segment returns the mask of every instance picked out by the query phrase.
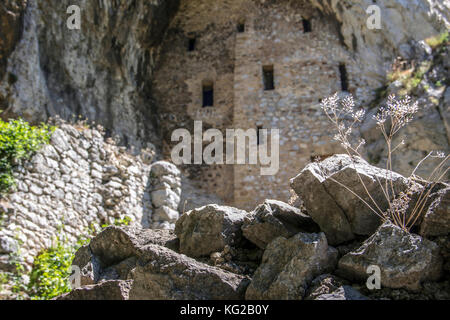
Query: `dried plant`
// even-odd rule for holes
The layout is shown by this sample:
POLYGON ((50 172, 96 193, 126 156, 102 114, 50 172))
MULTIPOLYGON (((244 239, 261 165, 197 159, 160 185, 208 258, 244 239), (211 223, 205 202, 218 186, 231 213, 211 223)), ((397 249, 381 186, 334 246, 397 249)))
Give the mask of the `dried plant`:
MULTIPOLYGON (((368 202, 342 183, 330 177, 330 179, 346 189, 362 201, 370 210, 384 221, 389 220, 408 232, 422 216, 426 208, 427 199, 437 183, 442 182, 450 168, 447 164, 450 157, 442 152, 431 152, 419 162, 409 177, 411 184, 407 192, 395 193, 392 177, 393 173, 392 155, 404 143, 404 139, 397 145, 393 145, 394 138, 398 132, 412 121, 419 109, 417 101, 413 104, 409 96, 399 99, 392 95, 388 97, 386 106, 382 106, 373 118, 382 134, 387 146, 386 176, 384 184, 376 177, 379 186, 389 205, 388 210, 382 210, 369 191, 361 176, 356 169, 354 161, 352 162, 361 184, 369 200, 368 202), (423 163, 430 158, 438 158, 442 159, 426 180, 415 173, 423 163), (410 211, 411 196, 411 194, 418 193, 419 197, 410 211)), ((353 96, 349 95, 342 99, 336 94, 323 100, 321 105, 325 114, 337 130, 334 140, 338 141, 344 147, 351 160, 355 156, 363 158, 360 151, 365 144, 365 140, 360 138, 355 143, 351 135, 356 126, 364 120, 365 110, 356 108, 353 96)))

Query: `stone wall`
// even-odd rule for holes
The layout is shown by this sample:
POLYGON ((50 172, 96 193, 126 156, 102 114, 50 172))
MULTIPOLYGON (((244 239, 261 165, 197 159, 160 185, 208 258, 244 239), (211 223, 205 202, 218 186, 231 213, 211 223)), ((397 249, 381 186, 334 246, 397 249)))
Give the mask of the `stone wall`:
MULTIPOLYGON (((414 42, 438 33, 448 27, 448 15, 444 9, 445 5, 438 1, 427 2, 414 1, 413 10, 404 7, 402 1, 392 1, 388 4, 381 4, 383 30, 369 30, 366 26, 367 15, 365 9, 373 2, 363 0, 354 2, 314 1, 225 0, 218 2, 199 0, 181 1, 179 9, 168 28, 154 75, 152 93, 161 123, 160 132, 164 142, 163 156, 169 158, 171 148, 177 143, 170 141, 173 130, 184 127, 192 132, 195 119, 203 121, 203 131, 215 127, 224 133, 226 128, 244 129, 275 128, 280 129, 280 172, 273 176, 261 176, 259 165, 189 165, 181 168, 196 182, 198 188, 219 197, 227 204, 250 209, 267 197, 288 201, 289 193, 286 182, 315 157, 323 158, 343 151, 332 139, 332 129, 320 108, 320 100, 336 92, 351 92, 364 108, 378 98, 377 93, 387 82, 387 74, 397 55, 412 50, 414 42), (202 88, 205 83, 214 85, 214 106, 202 107, 202 88), (275 90, 263 90, 263 66, 273 66, 275 90), (410 35, 416 24, 415 19, 424 27, 410 35), (194 50, 189 50, 189 42, 195 39, 194 50), (346 82, 341 77, 343 67, 346 72, 346 82), (307 25, 312 30, 304 30, 307 25)), ((413 159, 402 158, 400 162, 411 161, 417 163, 421 158, 418 152, 413 159)), ((442 127, 442 121, 435 117, 436 127, 442 127)), ((412 136, 411 146, 420 138, 412 136)), ((445 142, 441 148, 448 149, 445 142)))
POLYGON ((348 75, 348 90, 367 100, 373 96, 373 89, 380 84, 362 73, 364 63, 354 56, 341 42, 334 21, 322 15, 309 4, 302 2, 294 3, 287 1, 275 2, 228 0, 219 3, 201 0, 191 1, 181 1, 179 10, 168 29, 152 86, 152 94, 158 107, 158 114, 164 125, 161 130, 165 147, 162 154, 168 158, 174 143, 170 142, 172 130, 185 127, 193 133, 193 120, 203 121, 203 130, 213 127, 225 132, 225 128, 277 128, 281 130, 279 174, 262 178, 259 166, 233 165, 189 165, 181 168, 195 181, 198 188, 215 194, 226 203, 248 210, 267 197, 278 198, 287 202, 290 194, 286 182, 315 156, 332 154, 339 150, 329 139, 326 120, 320 109, 319 100, 341 89, 339 65, 345 64, 348 75), (262 68, 266 65, 274 65, 275 91, 263 91, 262 68), (205 82, 212 83, 214 88, 214 107, 202 107, 202 87, 205 82), (303 19, 309 20, 313 32, 305 33, 303 29, 303 19), (195 47, 193 51, 188 50, 189 39, 195 39, 195 47), (239 25, 243 26, 243 33, 238 30, 239 25))
POLYGON ((41 249, 49 247, 57 235, 64 235, 69 242, 74 244, 81 236, 87 236, 91 225, 113 224, 116 220, 130 217, 134 223, 146 228, 153 224, 152 217, 151 187, 149 179, 150 163, 155 151, 149 150, 139 157, 131 156, 124 147, 118 147, 109 139, 105 141, 102 131, 79 125, 60 124, 52 136, 51 143, 45 146, 16 171, 17 190, 1 200, 2 205, 3 219, 0 229, 0 268, 8 265, 9 254, 16 251, 18 240, 22 243, 20 250, 27 264, 32 263, 34 257, 41 249))
POLYGON ((289 199, 289 188, 286 182, 292 177, 316 156, 330 155, 339 151, 336 145, 330 142, 331 133, 327 120, 320 107, 320 100, 336 92, 341 91, 340 64, 345 64, 348 77, 348 90, 364 97, 370 96, 370 86, 366 78, 362 77, 358 59, 354 58, 346 48, 341 45, 334 24, 328 19, 321 16, 309 5, 290 4, 284 2, 265 6, 257 6, 246 12, 246 32, 236 34, 234 85, 234 124, 236 128, 250 129, 263 128, 280 130, 279 160, 280 166, 278 173, 272 176, 261 176, 259 165, 237 165, 234 171, 234 205, 248 209, 268 197, 285 201, 289 199), (264 90, 263 73, 263 66, 273 67, 274 83, 274 90, 264 90), (311 27, 311 32, 304 31, 303 19, 308 20, 311 27))

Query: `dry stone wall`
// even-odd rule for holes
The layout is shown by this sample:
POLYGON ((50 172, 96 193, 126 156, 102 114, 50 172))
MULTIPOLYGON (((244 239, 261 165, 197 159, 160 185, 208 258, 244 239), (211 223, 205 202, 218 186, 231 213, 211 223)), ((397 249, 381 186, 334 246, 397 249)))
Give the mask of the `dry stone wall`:
MULTIPOLYGON (((21 253, 26 263, 30 265, 39 250, 49 247, 56 236, 63 235, 70 243, 74 243, 82 236, 88 236, 91 225, 113 224, 119 219, 130 217, 133 223, 144 228, 155 226, 162 228, 174 228, 173 222, 178 218, 177 204, 170 206, 170 214, 165 216, 160 213, 153 220, 152 211, 159 212, 152 204, 152 191, 159 188, 164 189, 166 185, 174 189, 177 194, 181 193, 179 171, 172 165, 170 173, 158 170, 158 179, 149 179, 151 169, 150 162, 154 154, 152 150, 143 151, 140 156, 131 156, 125 148, 116 146, 110 138, 105 141, 102 131, 78 125, 61 124, 54 132, 50 144, 45 146, 16 172, 17 190, 1 200, 3 219, 0 229, 0 268, 8 268, 9 255, 17 251, 19 244, 21 253)), ((165 163, 161 164, 156 163, 154 171, 169 164, 165 163)), ((166 193, 154 201, 166 201, 166 193)))

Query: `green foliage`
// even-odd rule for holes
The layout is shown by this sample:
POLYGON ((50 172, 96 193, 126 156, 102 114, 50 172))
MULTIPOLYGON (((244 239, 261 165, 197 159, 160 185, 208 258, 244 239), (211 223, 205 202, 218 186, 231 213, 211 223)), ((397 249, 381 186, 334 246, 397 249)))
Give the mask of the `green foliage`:
POLYGON ((4 193, 11 189, 15 184, 15 183, 12 173, 15 166, 31 156, 33 152, 37 151, 42 144, 48 143, 55 128, 44 124, 37 126, 33 126, 21 119, 6 122, 0 119, 0 193, 4 193))
POLYGON ((30 276, 30 281, 28 285, 28 291, 31 299, 36 300, 51 299, 57 296, 70 291, 71 290, 69 282, 70 270, 71 264, 74 257, 74 248, 64 243, 58 238, 55 245, 43 251, 35 258, 30 276))
MULTIPOLYGON (((27 292, 32 300, 44 300, 51 299, 62 294, 71 291, 69 280, 70 272, 70 268, 76 252, 81 246, 88 244, 91 238, 97 234, 98 229, 94 224, 90 224, 87 234, 89 235, 79 238, 75 246, 70 245, 58 238, 53 246, 41 252, 35 259, 33 264, 33 268, 30 274, 30 281, 28 285, 27 292)), ((114 225, 119 226, 128 226, 132 220, 128 215, 123 218, 114 220, 114 225)), ((110 225, 103 225, 104 228, 110 225)))
POLYGON ((429 38, 424 41, 430 46, 430 47, 434 49, 450 41, 449 34, 449 32, 447 31, 443 33, 429 38))
MULTIPOLYGON (((86 235, 80 237, 75 245, 70 245, 67 241, 63 240, 63 232, 62 225, 59 231, 59 235, 52 246, 42 251, 35 257, 31 272, 27 275, 23 266, 21 257, 20 248, 22 244, 17 236, 17 240, 19 245, 18 250, 10 255, 10 261, 15 265, 16 269, 14 274, 0 274, 0 290, 3 283, 7 283, 11 284, 13 292, 18 299, 48 300, 72 290, 69 281, 71 265, 77 250, 82 246, 88 244, 93 237, 97 235, 100 230, 109 226, 108 224, 100 226, 96 224, 91 223, 86 231, 86 235), (29 277, 29 282, 26 284, 25 278, 29 277)), ((115 219, 114 226, 128 226, 133 219, 128 216, 121 218, 115 219)))
MULTIPOLYGON (((132 218, 128 216, 123 217, 125 218, 116 218, 113 225, 118 226, 127 226, 132 222, 132 218)), ((102 228, 105 228, 111 225, 108 224, 104 224, 103 223, 102 228)))

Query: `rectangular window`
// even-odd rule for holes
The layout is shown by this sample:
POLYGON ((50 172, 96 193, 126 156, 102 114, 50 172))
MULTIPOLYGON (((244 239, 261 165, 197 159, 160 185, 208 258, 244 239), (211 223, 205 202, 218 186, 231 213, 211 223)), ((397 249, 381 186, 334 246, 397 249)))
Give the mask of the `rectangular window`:
POLYGON ((195 50, 196 42, 196 38, 190 38, 188 41, 188 51, 190 52, 195 50))
POLYGON ((302 21, 303 25, 304 33, 308 33, 312 31, 311 23, 310 20, 303 19, 302 21))
POLYGON ((264 90, 274 90, 274 70, 273 65, 269 65, 271 66, 263 66, 263 74, 264 90))
POLYGON ((340 79, 341 83, 341 87, 342 91, 348 91, 348 77, 346 68, 345 64, 341 63, 339 66, 340 79))
POLYGON ((238 33, 242 33, 245 32, 245 24, 243 23, 238 23, 237 29, 238 33))
POLYGON ((213 84, 209 82, 203 84, 203 107, 210 107, 214 105, 214 91, 213 84))
POLYGON ((259 131, 263 129, 263 127, 261 126, 257 126, 256 133, 257 131, 257 145, 260 145, 262 143, 262 139, 260 139, 265 137, 262 137, 262 132, 259 131))

